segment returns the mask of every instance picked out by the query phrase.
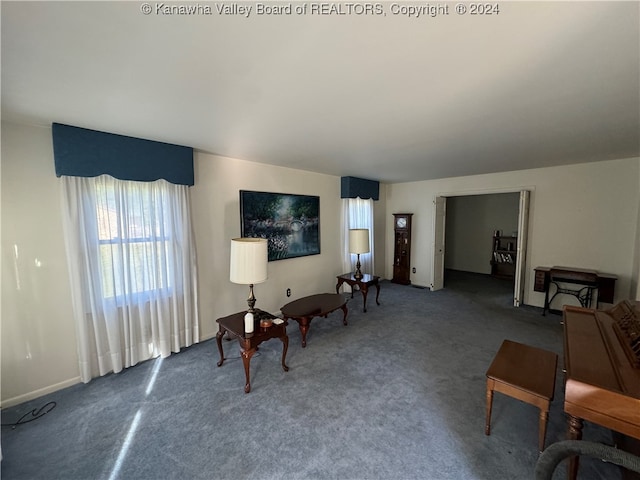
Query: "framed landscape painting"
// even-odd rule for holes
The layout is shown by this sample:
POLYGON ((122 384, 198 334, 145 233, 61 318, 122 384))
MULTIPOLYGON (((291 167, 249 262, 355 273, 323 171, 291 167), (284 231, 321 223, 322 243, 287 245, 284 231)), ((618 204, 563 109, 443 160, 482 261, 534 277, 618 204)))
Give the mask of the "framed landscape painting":
POLYGON ((320 254, 319 215, 319 196, 275 193, 241 190, 240 195, 241 225, 241 233, 242 237, 264 238, 268 240, 268 261, 320 254))

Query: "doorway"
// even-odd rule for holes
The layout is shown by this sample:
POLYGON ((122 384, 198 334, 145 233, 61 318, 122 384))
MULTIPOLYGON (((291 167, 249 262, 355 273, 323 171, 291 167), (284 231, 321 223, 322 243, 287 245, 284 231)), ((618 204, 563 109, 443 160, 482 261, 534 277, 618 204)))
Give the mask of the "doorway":
POLYGON ((475 194, 437 196, 434 202, 434 228, 432 290, 437 290, 444 287, 444 269, 501 277, 510 280, 513 288, 513 304, 518 307, 522 302, 524 293, 524 280, 529 202, 529 191, 512 191, 475 194), (502 245, 496 247, 497 236, 502 245))

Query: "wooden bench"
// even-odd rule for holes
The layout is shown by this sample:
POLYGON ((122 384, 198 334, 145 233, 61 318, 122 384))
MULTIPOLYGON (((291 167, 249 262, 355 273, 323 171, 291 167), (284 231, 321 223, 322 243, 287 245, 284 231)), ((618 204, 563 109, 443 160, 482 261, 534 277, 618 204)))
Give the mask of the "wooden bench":
POLYGON ((557 363, 558 356, 552 352, 508 340, 504 340, 486 373, 487 378, 485 435, 490 435, 490 427, 493 397, 493 392, 497 391, 540 408, 539 423, 539 452, 543 451, 544 447, 548 418, 549 407, 554 395, 557 363))

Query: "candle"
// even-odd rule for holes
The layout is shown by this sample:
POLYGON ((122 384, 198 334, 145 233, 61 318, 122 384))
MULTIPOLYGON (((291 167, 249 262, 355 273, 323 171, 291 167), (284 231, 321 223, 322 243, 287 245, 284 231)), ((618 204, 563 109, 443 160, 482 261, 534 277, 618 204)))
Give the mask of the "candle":
POLYGON ((244 318, 245 333, 253 333, 254 329, 254 318, 252 313, 251 312, 247 312, 244 318))

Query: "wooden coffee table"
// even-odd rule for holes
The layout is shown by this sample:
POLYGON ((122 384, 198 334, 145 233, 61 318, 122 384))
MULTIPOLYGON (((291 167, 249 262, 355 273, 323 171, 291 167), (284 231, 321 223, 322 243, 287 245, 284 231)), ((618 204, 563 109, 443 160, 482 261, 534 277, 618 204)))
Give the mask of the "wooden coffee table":
POLYGON ((315 317, 319 316, 327 318, 327 315, 340 308, 343 312, 343 325, 347 325, 347 317, 348 309, 346 305, 347 301, 342 294, 336 294, 324 293, 304 297, 284 305, 281 309, 285 321, 292 319, 298 322, 300 331, 302 336, 302 348, 306 347, 306 338, 310 325, 311 320, 315 317))
MULTIPOLYGON (((497 391, 540 408, 539 421, 539 451, 543 452, 544 448, 550 402, 554 396, 554 391, 556 375, 557 357, 555 353, 509 340, 504 340, 486 373, 487 380, 486 401, 486 415, 485 434, 490 436, 490 427, 493 396, 493 392, 497 391)), ((520 424, 515 428, 521 428, 520 424)))
POLYGON ((379 283, 379 278, 380 277, 364 273, 361 279, 356 279, 353 272, 347 273, 337 276, 336 294, 339 290, 343 283, 346 283, 352 287, 351 298, 353 298, 353 287, 357 286, 363 297, 363 311, 367 312, 366 305, 368 290, 369 286, 375 286, 377 290, 376 295, 376 304, 380 306, 379 299, 380 288, 379 283))
POLYGON ((288 347, 288 338, 286 330, 286 322, 279 324, 274 324, 266 329, 259 326, 258 316, 274 319, 277 318, 267 312, 256 310, 257 315, 253 333, 244 333, 244 318, 246 311, 236 313, 216 320, 219 325, 219 330, 216 336, 216 340, 220 355, 220 359, 216 366, 221 367, 225 359, 222 344, 222 339, 226 332, 231 336, 238 339, 246 377, 245 393, 249 393, 251 389, 250 380, 250 362, 253 355, 258 349, 258 345, 263 342, 274 338, 278 338, 283 342, 282 361, 282 368, 286 373, 290 368, 285 364, 285 360, 288 347))

